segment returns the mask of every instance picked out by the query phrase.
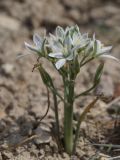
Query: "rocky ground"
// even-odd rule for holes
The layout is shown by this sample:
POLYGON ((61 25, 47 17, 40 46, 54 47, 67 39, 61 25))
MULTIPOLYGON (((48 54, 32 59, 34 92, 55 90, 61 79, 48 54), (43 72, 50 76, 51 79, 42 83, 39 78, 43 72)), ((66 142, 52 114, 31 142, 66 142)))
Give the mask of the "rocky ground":
MULTIPOLYGON (((75 155, 69 157, 65 152, 59 153, 58 150, 54 135, 52 131, 54 127, 54 111, 52 97, 51 98, 51 108, 46 118, 39 124, 39 120, 45 113, 47 106, 47 98, 46 90, 37 71, 32 72, 33 65, 36 63, 36 58, 32 55, 26 57, 22 59, 17 60, 16 55, 20 53, 24 54, 28 52, 24 46, 24 41, 32 41, 32 35, 35 33, 43 34, 45 30, 48 32, 54 32, 56 25, 64 26, 78 24, 80 28, 81 32, 89 32, 90 34, 95 32, 97 37, 106 44, 113 45, 112 55, 113 55, 120 59, 120 0, 96 0, 76 0, 72 1, 66 0, 35 0, 37 1, 29 0, 0 0, 0 160, 40 160, 38 159, 47 160, 60 160, 64 159, 69 160, 105 160, 115 156, 120 156, 120 119, 116 120, 118 124, 114 127, 116 119, 116 111, 119 119, 120 101, 120 65, 112 60, 107 60, 105 66, 104 72, 101 83, 98 88, 108 98, 99 100, 95 107, 87 116, 81 127, 81 132, 78 147, 75 155), (113 144, 110 146, 96 146, 92 144, 113 144)), ((83 90, 90 86, 93 74, 98 63, 98 61, 94 61, 83 68, 81 75, 78 77, 77 82, 76 93, 83 90)), ((85 105, 92 100, 94 96, 80 98, 75 105, 75 116, 83 111, 85 105)), ((59 75, 53 69, 51 65, 45 62, 46 67, 55 81, 55 83, 60 89, 62 86, 59 75)), ((59 107, 61 125, 62 129, 63 113, 63 107, 61 103, 59 107)))

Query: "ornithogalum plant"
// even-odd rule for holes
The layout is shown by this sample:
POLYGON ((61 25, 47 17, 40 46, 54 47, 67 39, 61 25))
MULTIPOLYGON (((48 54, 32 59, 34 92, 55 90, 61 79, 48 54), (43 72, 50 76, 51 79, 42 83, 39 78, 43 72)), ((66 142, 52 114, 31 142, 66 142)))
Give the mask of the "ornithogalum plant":
POLYGON ((55 68, 59 73, 62 77, 64 88, 64 96, 62 96, 56 88, 55 89, 54 83, 50 75, 45 69, 40 61, 39 62, 36 66, 36 67, 39 71, 44 84, 45 84, 48 89, 53 93, 55 109, 56 126, 57 130, 58 138, 60 138, 59 135, 59 120, 58 105, 57 98, 61 99, 64 105, 64 146, 65 150, 68 154, 72 154, 75 151, 76 147, 76 143, 78 139, 79 135, 79 131, 80 125, 84 117, 91 107, 96 102, 97 98, 90 104, 88 106, 85 110, 80 116, 78 120, 78 123, 76 127, 76 133, 77 134, 73 135, 73 116, 74 108, 73 106, 76 99, 82 95, 86 95, 87 94, 97 86, 100 81, 100 80, 104 65, 103 63, 100 63, 98 67, 94 76, 94 79, 93 84, 90 88, 83 92, 77 95, 75 93, 75 81, 77 76, 80 72, 80 69, 89 62, 100 57, 112 58, 113 59, 117 61, 119 61, 118 59, 108 54, 112 47, 110 46, 104 47, 104 45, 100 41, 95 38, 95 33, 90 39, 87 33, 81 34, 77 25, 71 27, 67 27, 66 30, 59 26, 56 28, 55 35, 51 34, 48 36, 41 37, 36 34, 34 34, 33 38, 34 46, 31 45, 25 42, 25 46, 36 54, 39 59, 43 57, 47 59, 48 61, 52 63, 55 68))

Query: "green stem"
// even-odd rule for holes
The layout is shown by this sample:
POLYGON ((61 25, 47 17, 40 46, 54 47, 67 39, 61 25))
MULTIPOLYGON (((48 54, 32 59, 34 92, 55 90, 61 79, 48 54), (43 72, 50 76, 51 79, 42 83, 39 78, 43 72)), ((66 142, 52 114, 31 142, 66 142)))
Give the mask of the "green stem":
POLYGON ((80 67, 84 66, 84 65, 94 59, 96 57, 91 57, 91 58, 87 60, 80 65, 80 67))
POLYGON ((58 109, 57 97, 55 93, 53 92, 54 105, 55 109, 55 113, 56 125, 56 129, 58 140, 58 144, 60 141, 60 137, 59 126, 59 122, 58 109))
POLYGON ((73 116, 73 106, 65 106, 64 111, 64 117, 65 115, 64 124, 64 136, 65 150, 68 154, 71 154, 73 149, 73 128, 72 124, 73 116))
POLYGON ((64 85, 65 89, 64 87, 64 98, 66 101, 64 103, 64 136, 65 150, 68 154, 72 154, 73 146, 73 107, 74 91, 74 86, 73 82, 72 82, 68 81, 70 82, 65 82, 64 85))

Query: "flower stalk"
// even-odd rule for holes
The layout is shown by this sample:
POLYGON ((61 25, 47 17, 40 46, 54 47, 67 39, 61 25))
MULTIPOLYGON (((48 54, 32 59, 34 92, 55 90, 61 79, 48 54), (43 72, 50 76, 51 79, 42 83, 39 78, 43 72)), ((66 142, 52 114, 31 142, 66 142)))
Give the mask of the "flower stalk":
POLYGON ((66 81, 65 79, 64 86, 64 98, 66 101, 64 103, 64 141, 65 149, 67 153, 71 154, 73 149, 73 111, 74 95, 74 85, 73 81, 66 81))
POLYGON ((73 105, 71 104, 65 104, 64 107, 64 139, 65 151, 69 154, 71 154, 73 149, 73 105))

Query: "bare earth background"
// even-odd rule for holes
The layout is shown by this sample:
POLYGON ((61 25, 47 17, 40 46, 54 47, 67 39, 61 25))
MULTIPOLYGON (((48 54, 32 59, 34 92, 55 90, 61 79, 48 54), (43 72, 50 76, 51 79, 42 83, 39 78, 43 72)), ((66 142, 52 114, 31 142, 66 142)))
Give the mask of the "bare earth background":
MULTIPOLYGON (((102 143, 120 145, 120 120, 118 119, 118 123, 114 130, 114 123, 116 115, 114 111, 120 109, 120 65, 114 61, 110 60, 106 60, 104 72, 101 83, 98 89, 104 94, 107 99, 99 100, 95 107, 87 116, 81 127, 81 132, 76 155, 70 157, 65 153, 58 153, 58 149, 56 144, 55 137, 51 131, 54 129, 54 111, 53 102, 51 96, 51 107, 47 117, 43 120, 41 124, 37 123, 45 112, 47 107, 47 103, 46 90, 37 71, 32 72, 33 65, 36 63, 36 58, 33 54, 22 59, 16 60, 16 55, 20 53, 24 54, 28 52, 24 46, 24 41, 31 42, 32 44, 32 36, 34 33, 43 34, 45 30, 48 32, 54 32, 56 25, 64 26, 78 24, 82 33, 83 32, 96 33, 96 37, 108 45, 113 45, 113 49, 111 54, 120 59, 120 1, 118 0, 68 0, 0 0, 0 160, 57 160, 68 159, 75 160, 104 160, 109 158, 107 157, 120 156, 120 148, 115 148, 95 146, 91 145, 94 143, 104 144, 102 143), (36 139, 33 135, 37 135, 36 139)), ((88 88, 92 84, 92 80, 95 70, 99 63, 99 61, 94 61, 82 69, 81 74, 77 80, 76 92, 78 93, 88 88)), ((81 98, 77 101, 74 108, 75 112, 75 119, 83 110, 85 105, 94 99, 94 95, 89 97, 81 98)), ((62 85, 60 77, 48 62, 43 63, 53 78, 57 87, 62 91, 62 85)), ((60 103, 59 107, 60 113, 61 128, 62 130, 63 114, 63 104, 60 103)))

